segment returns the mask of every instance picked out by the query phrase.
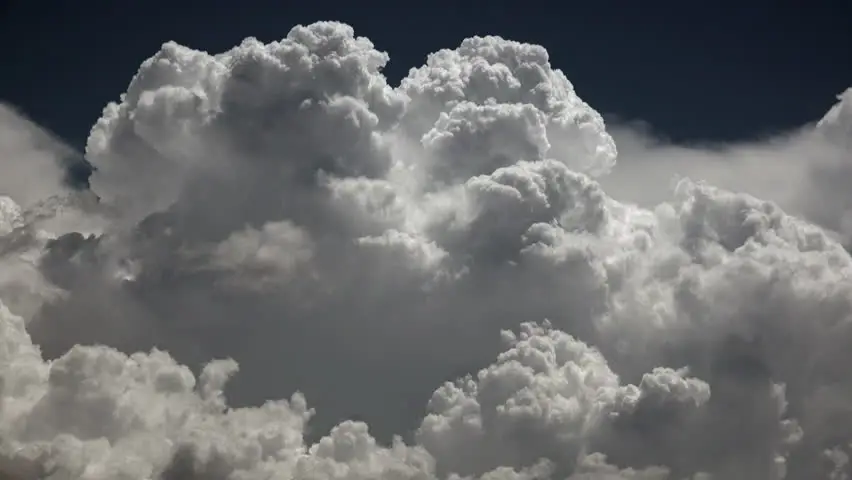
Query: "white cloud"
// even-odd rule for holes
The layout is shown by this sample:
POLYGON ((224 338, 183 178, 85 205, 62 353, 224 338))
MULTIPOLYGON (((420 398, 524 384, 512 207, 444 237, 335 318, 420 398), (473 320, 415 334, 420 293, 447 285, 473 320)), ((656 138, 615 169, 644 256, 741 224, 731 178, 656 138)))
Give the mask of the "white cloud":
MULTIPOLYGON (((552 67, 544 47, 479 36, 433 54, 394 89, 380 72, 389 57, 344 24, 325 22, 294 28, 284 40, 265 44, 252 38, 217 56, 168 42, 142 66, 119 102, 108 106, 90 134, 86 156, 97 168, 90 182, 101 203, 79 207, 61 183, 35 173, 54 157, 41 153, 9 171, 0 186, 37 185, 0 197, 0 472, 25 478, 136 479, 543 479, 786 479, 844 478, 852 435, 852 378, 847 371, 852 330, 852 258, 836 239, 849 206, 836 178, 845 178, 848 96, 818 124, 785 137, 710 150, 666 145, 622 126, 606 130, 601 116, 580 99, 562 72, 552 67), (668 187, 671 174, 691 177, 668 187)), ((7 129, 21 152, 35 151, 24 129, 7 129)))
POLYGON ((214 268, 232 272, 238 277, 242 277, 252 281, 266 282, 287 281, 297 274, 299 267, 307 263, 312 259, 314 252, 311 238, 305 231, 288 221, 266 223, 261 229, 249 227, 233 233, 213 250, 211 262, 214 268))
POLYGON ((675 144, 656 137, 653 131, 641 123, 612 125, 609 129, 618 144, 620 161, 612 174, 602 180, 606 190, 619 199, 648 206, 664 201, 671 185, 682 177, 699 179, 728 190, 746 193, 775 202, 791 213, 803 216, 811 221, 839 234, 846 241, 852 236, 852 201, 846 187, 852 163, 851 143, 852 94, 850 89, 838 96, 839 102, 819 121, 795 130, 751 141, 704 145, 675 144))
POLYGON ((62 161, 74 154, 73 150, 44 129, 35 124, 8 105, 0 103, 0 169, 4 173, 0 178, 0 195, 7 196, 25 207, 48 198, 63 190, 65 175, 62 161))

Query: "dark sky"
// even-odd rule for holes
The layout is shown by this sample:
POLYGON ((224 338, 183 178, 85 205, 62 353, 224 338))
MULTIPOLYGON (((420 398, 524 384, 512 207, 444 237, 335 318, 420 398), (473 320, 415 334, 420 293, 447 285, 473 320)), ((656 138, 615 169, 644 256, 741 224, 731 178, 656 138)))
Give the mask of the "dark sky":
POLYGON ((765 1, 717 2, 651 1, 507 2, 373 2, 169 0, 0 0, 5 3, 0 11, 0 99, 10 102, 73 144, 82 147, 90 127, 107 101, 119 99, 140 63, 157 51, 162 42, 171 40, 215 54, 252 35, 266 41, 283 38, 293 25, 327 19, 345 21, 392 56, 386 73, 394 85, 411 67, 421 65, 427 54, 440 48, 455 47, 465 36, 488 34, 545 45, 554 65, 565 72, 582 98, 602 113, 648 121, 657 131, 675 140, 740 140, 817 120, 834 102, 835 96, 852 83, 852 0, 801 2, 765 1))

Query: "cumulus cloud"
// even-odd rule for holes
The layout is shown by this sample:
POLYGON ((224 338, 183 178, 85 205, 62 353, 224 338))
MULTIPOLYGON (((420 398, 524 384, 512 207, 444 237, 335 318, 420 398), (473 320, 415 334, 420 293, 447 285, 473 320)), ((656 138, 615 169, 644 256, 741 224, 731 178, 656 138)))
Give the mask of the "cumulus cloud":
POLYGON ((20 205, 27 206, 50 198, 63 190, 66 175, 63 165, 76 155, 74 151, 46 130, 37 125, 9 105, 0 103, 0 166, 4 173, 0 181, 0 192, 16 201, 20 205))
POLYGON ((611 175, 602 180, 608 192, 621 200, 635 202, 648 206, 664 201, 670 186, 680 178, 697 178, 728 190, 746 193, 775 202, 789 212, 801 216, 837 234, 847 243, 852 239, 852 203, 847 187, 852 163, 852 151, 850 123, 852 116, 852 88, 838 95, 838 101, 822 119, 796 129, 757 139, 727 143, 695 144, 672 143, 656 134, 650 126, 641 122, 613 124, 608 130, 616 140, 619 150, 619 163, 611 175))
POLYGON ((439 50, 394 88, 381 74, 389 57, 344 23, 324 22, 293 28, 285 39, 267 44, 251 38, 218 55, 169 42, 143 64, 118 102, 108 105, 92 129, 85 155, 94 168, 88 191, 68 193, 51 154, 40 153, 20 128, 9 130, 16 143, 0 201, 0 473, 13 478, 147 479, 410 479, 415 480, 784 479, 846 478, 852 433, 852 377, 847 370, 852 329, 852 259, 840 242, 845 190, 824 185, 819 168, 845 169, 849 94, 819 123, 782 139, 708 152, 656 144, 633 132, 605 127, 602 117, 583 101, 543 48, 492 36, 467 38, 457 48, 439 50), (49 215, 30 214, 46 198, 63 198, 49 215), (772 184, 786 180, 798 182, 779 196, 772 184), (769 174, 760 163, 770 157, 780 165, 769 174), (728 161, 736 176, 715 165, 728 161), (33 174, 50 166, 55 176, 33 174), (17 188, 39 180, 36 190, 17 188))

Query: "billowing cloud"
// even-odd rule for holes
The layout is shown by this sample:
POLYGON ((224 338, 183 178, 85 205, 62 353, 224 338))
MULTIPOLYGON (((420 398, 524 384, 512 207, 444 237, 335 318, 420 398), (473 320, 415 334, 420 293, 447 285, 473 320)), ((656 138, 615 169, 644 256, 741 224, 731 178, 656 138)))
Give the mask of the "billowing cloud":
POLYGON ((601 180, 608 191, 617 198, 648 206, 664 201, 672 183, 683 177, 700 179, 731 191, 743 192, 773 201, 791 213, 802 216, 838 234, 845 243, 852 239, 852 200, 845 185, 852 176, 852 145, 849 140, 852 136, 852 89, 847 89, 823 118, 800 128, 749 141, 697 145, 671 143, 656 135, 652 128, 640 122, 616 124, 609 127, 619 146, 619 163, 613 174, 601 180))
POLYGON ((85 158, 95 166, 88 191, 76 192, 38 171, 54 164, 17 129, 8 130, 17 146, 0 187, 0 473, 15 478, 144 479, 405 479, 418 480, 835 479, 848 477, 852 430, 852 377, 847 370, 852 332, 852 258, 836 237, 844 232, 845 189, 829 187, 820 168, 846 172, 848 92, 822 121, 781 139, 708 151, 659 145, 624 129, 606 129, 602 117, 582 100, 542 47, 491 37, 471 37, 452 50, 440 50, 393 88, 380 72, 390 58, 346 24, 324 22, 293 28, 284 40, 265 44, 253 38, 216 56, 170 42, 143 64, 118 103, 108 105, 90 134, 85 158), (785 180, 793 185, 780 194, 771 185, 785 180), (735 176, 716 166, 722 160, 732 165, 735 176))

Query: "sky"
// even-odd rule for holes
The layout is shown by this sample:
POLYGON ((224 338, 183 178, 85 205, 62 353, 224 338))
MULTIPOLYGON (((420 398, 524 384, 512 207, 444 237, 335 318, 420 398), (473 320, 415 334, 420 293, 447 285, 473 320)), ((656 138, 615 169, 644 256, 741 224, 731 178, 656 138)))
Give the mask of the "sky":
POLYGON ((51 3, 5 3, 0 13, 4 52, 0 94, 0 479, 154 480, 849 480, 852 476, 852 253, 852 85, 848 7, 826 2, 804 10, 757 2, 735 8, 591 2, 557 11, 520 3, 514 11, 441 5, 329 8, 280 3, 172 2, 51 3))
POLYGON ((630 120, 645 120, 663 135, 679 141, 742 140, 795 127, 822 115, 848 85, 852 67, 852 33, 847 25, 852 9, 848 1, 812 1, 806 10, 795 4, 774 1, 714 2, 703 5, 673 1, 629 2, 610 0, 577 3, 564 12, 499 1, 486 6, 470 2, 395 2, 376 7, 340 2, 332 9, 321 3, 254 0, 243 2, 181 0, 119 3, 105 0, 78 2, 52 1, 46 10, 43 2, 5 0, 5 13, 0 18, 0 40, 7 50, 2 59, 5 73, 0 80, 0 96, 74 144, 82 147, 90 127, 107 101, 114 101, 138 68, 138 59, 146 58, 168 39, 209 52, 223 51, 249 35, 265 41, 280 39, 292 25, 330 17, 351 24, 391 55, 385 74, 394 84, 435 49, 452 47, 468 36, 493 34, 546 46, 555 64, 565 71, 585 100, 602 113, 630 120))

